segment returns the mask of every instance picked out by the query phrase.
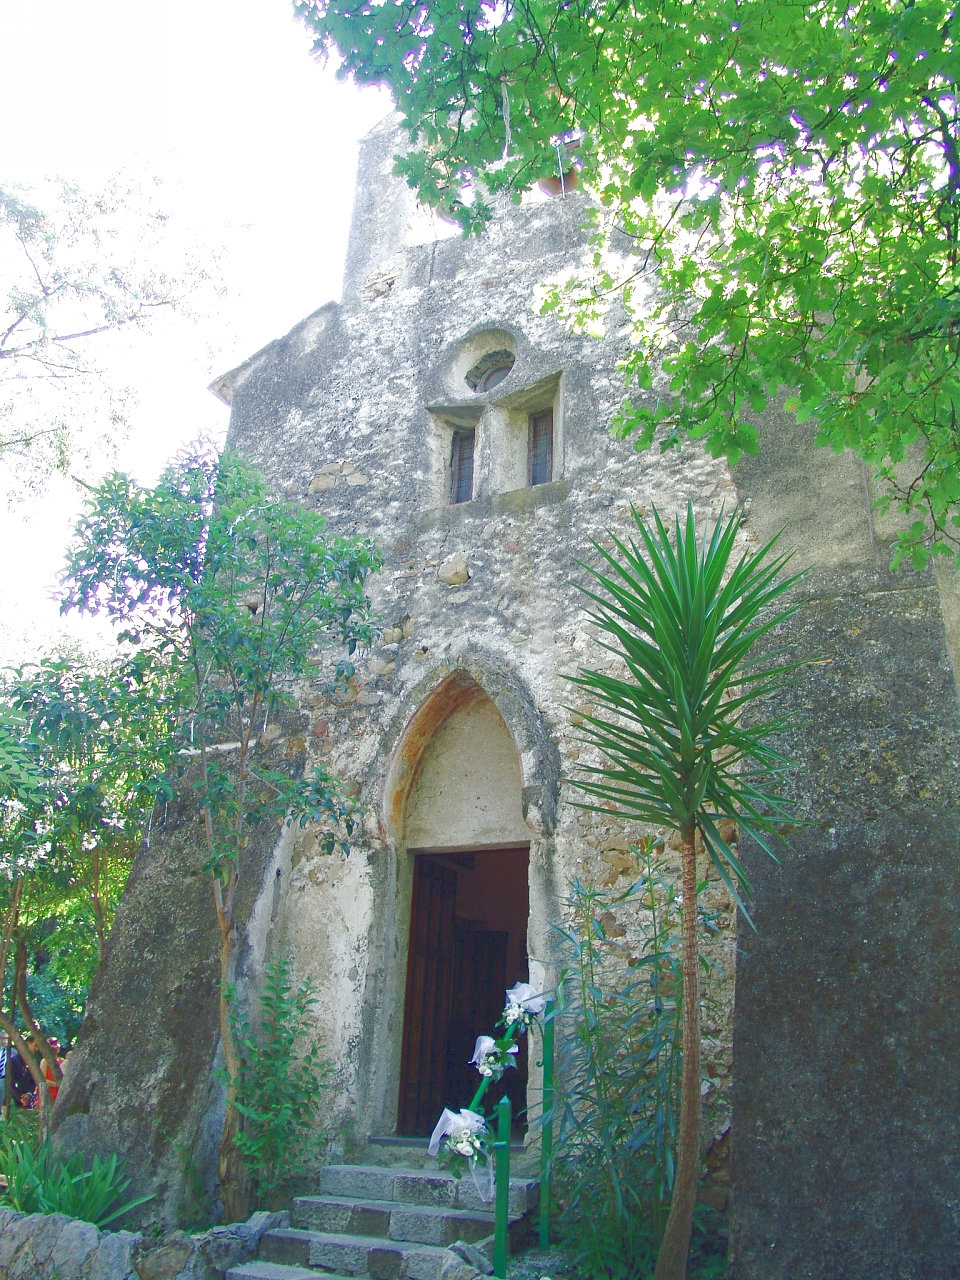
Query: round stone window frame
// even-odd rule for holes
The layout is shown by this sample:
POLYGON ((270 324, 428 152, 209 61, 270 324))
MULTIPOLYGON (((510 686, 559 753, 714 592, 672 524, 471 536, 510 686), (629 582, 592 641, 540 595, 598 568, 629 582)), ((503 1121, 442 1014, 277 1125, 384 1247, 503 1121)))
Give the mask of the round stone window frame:
POLYGON ((466 374, 465 379, 468 386, 475 394, 482 394, 501 384, 509 375, 516 362, 515 352, 505 348, 487 352, 466 374))

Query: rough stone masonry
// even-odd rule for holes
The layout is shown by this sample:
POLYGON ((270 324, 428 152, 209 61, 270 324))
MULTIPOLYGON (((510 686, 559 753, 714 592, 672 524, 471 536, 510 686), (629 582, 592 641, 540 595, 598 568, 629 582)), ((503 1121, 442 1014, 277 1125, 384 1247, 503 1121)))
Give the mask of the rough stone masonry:
MULTIPOLYGON (((443 236, 391 172, 398 137, 387 121, 363 145, 342 303, 329 303, 214 385, 231 409, 229 443, 291 498, 324 511, 335 531, 377 537, 387 562, 370 587, 384 632, 349 682, 337 685, 326 667, 302 693, 303 720, 285 725, 275 746, 291 759, 321 758, 352 785, 366 807, 364 841, 347 858, 323 856, 313 835, 263 833, 251 849, 241 974, 249 996, 268 957, 282 953, 319 986, 318 1026, 339 1074, 326 1123, 336 1155, 370 1158, 370 1139, 397 1132, 414 865, 425 852, 529 848, 527 948, 532 982, 551 981, 551 932, 573 880, 607 877, 638 832, 574 809, 580 704, 566 678, 583 665, 609 666, 576 587, 611 533, 628 532, 632 508, 711 517, 742 503, 744 547, 785 528, 806 576, 798 591, 803 606, 776 639, 805 669, 784 704, 803 725, 783 744, 802 764, 790 781, 804 820, 777 864, 744 847, 756 888, 755 932, 740 922, 719 880, 706 895, 722 926, 712 951, 717 973, 707 1023, 709 1140, 732 1126, 732 1169, 716 1177, 721 1202, 730 1179, 732 1275, 739 1280, 923 1280, 960 1275, 960 977, 957 960, 960 606, 953 574, 888 573, 890 528, 873 513, 869 480, 859 461, 814 449, 810 432, 775 410, 761 419, 762 453, 733 470, 694 447, 638 455, 606 432, 623 390, 617 367, 628 337, 615 311, 602 339, 574 335, 531 308, 533 287, 574 265, 585 252, 581 195, 502 208, 481 240, 443 236), (533 458, 535 423, 551 422, 549 465, 533 458)), ((153 1190, 169 1220, 211 1181, 222 1096, 216 1077, 215 921, 190 824, 174 804, 132 874, 53 1121, 62 1143, 127 1155, 137 1195, 153 1190)))

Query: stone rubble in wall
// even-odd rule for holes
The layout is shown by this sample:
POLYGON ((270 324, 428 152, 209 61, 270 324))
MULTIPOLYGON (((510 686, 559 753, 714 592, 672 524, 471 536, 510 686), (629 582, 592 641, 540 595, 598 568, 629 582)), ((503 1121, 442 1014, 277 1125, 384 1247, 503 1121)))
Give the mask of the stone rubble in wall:
POLYGON ((157 1240, 130 1231, 99 1231, 95 1225, 58 1214, 22 1214, 0 1207, 0 1280, 223 1280, 227 1269, 254 1258, 261 1236, 268 1230, 289 1226, 289 1213, 255 1212, 247 1222, 215 1227, 193 1236, 177 1230, 157 1240))

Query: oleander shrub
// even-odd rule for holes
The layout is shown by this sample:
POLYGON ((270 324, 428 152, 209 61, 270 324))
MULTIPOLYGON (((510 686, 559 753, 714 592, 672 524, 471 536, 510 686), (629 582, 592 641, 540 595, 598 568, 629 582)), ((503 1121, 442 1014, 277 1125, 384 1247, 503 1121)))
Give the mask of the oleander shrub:
POLYGON ((313 1036, 311 1010, 318 1000, 309 984, 293 985, 288 961, 280 959, 267 963, 257 1029, 253 1030, 244 1012, 232 1001, 231 1018, 241 1066, 236 1081, 236 1106, 244 1124, 235 1141, 252 1183, 255 1201, 261 1209, 280 1202, 282 1188, 302 1173, 325 1141, 318 1122, 321 1099, 331 1083, 332 1069, 324 1059, 321 1043, 313 1036))

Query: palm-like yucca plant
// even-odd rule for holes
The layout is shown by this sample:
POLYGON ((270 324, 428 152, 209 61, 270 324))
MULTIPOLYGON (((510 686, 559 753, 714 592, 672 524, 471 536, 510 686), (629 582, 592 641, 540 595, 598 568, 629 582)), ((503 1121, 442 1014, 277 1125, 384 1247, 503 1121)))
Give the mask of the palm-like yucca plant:
POLYGON ((634 513, 640 538, 627 544, 614 538, 615 552, 600 551, 607 565, 590 570, 603 592, 584 590, 596 606, 591 616, 610 640, 603 646, 626 661, 628 677, 584 669, 573 681, 590 694, 596 712, 584 717, 583 734, 605 759, 600 766, 583 766, 587 777, 577 785, 599 802, 581 807, 616 811, 634 820, 677 828, 680 833, 683 907, 683 1060, 681 1114, 672 1202, 656 1266, 655 1280, 684 1280, 699 1170, 701 1046, 696 891, 696 834, 742 910, 751 888, 736 855, 719 831, 718 819, 731 818, 773 858, 766 838, 791 816, 786 803, 770 789, 790 763, 769 741, 788 722, 787 716, 745 723, 744 710, 783 687, 797 666, 751 655, 760 639, 798 607, 771 608, 800 577, 779 577, 790 556, 773 553, 776 539, 733 563, 738 513, 699 536, 690 506, 684 523, 677 519, 673 539, 656 511, 652 530, 634 513))

